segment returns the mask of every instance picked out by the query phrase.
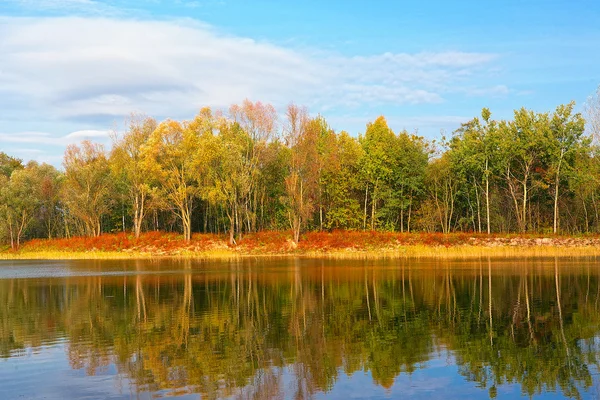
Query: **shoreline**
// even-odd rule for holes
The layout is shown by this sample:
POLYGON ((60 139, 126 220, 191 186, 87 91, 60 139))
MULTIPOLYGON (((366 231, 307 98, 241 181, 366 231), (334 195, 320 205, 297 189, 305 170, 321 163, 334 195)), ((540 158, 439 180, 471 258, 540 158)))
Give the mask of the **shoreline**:
POLYGON ((456 259, 545 257, 591 257, 600 256, 600 236, 581 236, 493 235, 458 233, 445 234, 435 233, 404 233, 341 231, 307 233, 298 244, 293 243, 286 232, 271 231, 248 234, 236 247, 228 246, 225 236, 197 234, 187 243, 177 233, 149 232, 136 239, 129 233, 107 234, 96 237, 75 237, 67 239, 36 239, 26 242, 19 251, 0 250, 0 260, 49 259, 107 260, 116 259, 184 259, 231 260, 253 258, 304 258, 353 260, 370 259, 456 259))

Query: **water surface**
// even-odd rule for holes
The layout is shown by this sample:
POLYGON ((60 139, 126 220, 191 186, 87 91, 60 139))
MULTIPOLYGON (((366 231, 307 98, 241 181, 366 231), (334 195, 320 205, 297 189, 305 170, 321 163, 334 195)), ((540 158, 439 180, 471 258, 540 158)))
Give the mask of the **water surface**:
POLYGON ((600 326, 600 262, 592 259, 443 262, 439 261, 336 261, 279 259, 274 261, 254 260, 228 263, 179 261, 0 261, 0 399, 109 399, 174 397, 185 399, 212 398, 440 398, 599 398, 600 326))

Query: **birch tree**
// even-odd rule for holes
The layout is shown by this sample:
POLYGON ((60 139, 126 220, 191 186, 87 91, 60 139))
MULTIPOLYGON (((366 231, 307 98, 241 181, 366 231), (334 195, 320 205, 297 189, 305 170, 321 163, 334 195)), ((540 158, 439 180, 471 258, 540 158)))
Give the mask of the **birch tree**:
POLYGON ((121 136, 113 136, 113 146, 110 159, 112 172, 125 185, 127 196, 132 206, 133 230, 136 238, 139 238, 142 229, 142 225, 148 209, 148 204, 151 199, 152 195, 156 193, 156 188, 153 184, 152 177, 147 164, 143 158, 143 149, 157 125, 155 119, 133 115, 129 122, 128 130, 121 136))
POLYGON ((63 200, 71 213, 83 223, 84 231, 88 236, 99 236, 101 232, 101 218, 110 211, 113 182, 111 177, 109 164, 103 145, 84 140, 80 145, 69 145, 65 152, 63 164, 65 171, 65 179, 63 187, 63 200))

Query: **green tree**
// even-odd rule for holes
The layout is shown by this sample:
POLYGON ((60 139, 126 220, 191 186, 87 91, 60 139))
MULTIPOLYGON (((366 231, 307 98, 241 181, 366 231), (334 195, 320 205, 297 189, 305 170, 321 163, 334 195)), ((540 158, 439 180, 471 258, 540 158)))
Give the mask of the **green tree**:
MULTIPOLYGON (((20 246, 21 240, 27 229, 43 207, 55 208, 57 199, 56 181, 58 173, 54 168, 46 164, 39 165, 35 162, 29 162, 24 168, 14 170, 9 179, 3 178, 4 182, 0 186, 0 214, 6 222, 11 248, 16 251, 20 246)), ((50 210, 43 210, 47 213, 54 212, 50 210)))
POLYGON ((477 208, 477 221, 478 231, 481 232, 480 191, 484 192, 485 200, 485 217, 487 233, 491 234, 490 199, 490 182, 494 177, 495 166, 498 162, 498 147, 497 124, 491 117, 490 109, 484 108, 481 113, 481 120, 477 117, 462 125, 455 133, 450 143, 450 148, 452 153, 453 163, 456 167, 456 171, 464 175, 467 182, 472 182, 475 190, 475 197, 477 208))
POLYGON ((363 224, 363 229, 366 229, 367 221, 367 208, 369 193, 371 194, 371 206, 370 227, 373 231, 376 226, 376 213, 378 205, 386 194, 390 194, 390 188, 389 183, 395 167, 393 149, 395 148, 394 143, 396 138, 394 132, 388 127, 387 122, 383 116, 379 116, 373 123, 369 123, 364 136, 359 138, 363 151, 363 156, 361 160, 361 176, 362 174, 365 190, 363 224))
MULTIPOLYGON (((39 205, 37 215, 38 222, 43 225, 46 237, 50 239, 54 236, 59 235, 59 228, 63 219, 61 209, 62 205, 61 200, 61 193, 64 180, 64 175, 58 171, 55 167, 44 163, 35 167, 35 171, 37 175, 36 181, 37 185, 33 188, 39 201, 39 205)), ((35 165, 29 162, 28 167, 35 165)))
POLYGON ((501 123, 499 127, 499 144, 503 169, 506 183, 513 203, 518 225, 521 232, 528 231, 528 208, 532 187, 538 184, 540 178, 535 176, 537 167, 541 167, 541 163, 547 151, 547 138, 549 134, 548 113, 539 114, 523 108, 515 111, 513 121, 501 123))
POLYGON ((415 203, 424 192, 424 187, 426 171, 429 159, 429 145, 422 137, 408 134, 405 130, 397 136, 395 143, 393 168, 391 180, 392 188, 392 197, 389 201, 393 207, 388 207, 392 210, 391 217, 395 220, 399 219, 400 231, 404 232, 406 225, 406 230, 410 232, 411 228, 411 220, 415 203))
POLYGON ((0 152, 0 175, 7 177, 5 178, 9 178, 14 170, 25 168, 24 167, 22 160, 12 157, 3 152, 0 152))
POLYGON ((436 216, 443 233, 449 233, 452 229, 454 217, 455 219, 456 200, 458 193, 460 184, 458 175, 452 170, 453 166, 448 153, 444 153, 440 157, 433 160, 429 163, 426 174, 425 186, 429 192, 429 197, 433 203, 436 216))
POLYGON ((549 141, 549 164, 551 173, 554 177, 553 229, 553 233, 558 233, 559 223, 559 190, 562 177, 571 171, 574 164, 576 153, 580 151, 586 152, 589 141, 583 137, 585 122, 581 114, 573 114, 573 108, 576 103, 572 102, 566 105, 559 105, 550 120, 549 141))
POLYGON ((360 177, 360 161, 362 157, 362 148, 356 139, 351 136, 347 132, 343 131, 334 136, 333 153, 324 167, 321 183, 321 190, 326 209, 324 221, 324 227, 328 229, 359 229, 362 225, 362 213, 359 195, 363 186, 360 177))

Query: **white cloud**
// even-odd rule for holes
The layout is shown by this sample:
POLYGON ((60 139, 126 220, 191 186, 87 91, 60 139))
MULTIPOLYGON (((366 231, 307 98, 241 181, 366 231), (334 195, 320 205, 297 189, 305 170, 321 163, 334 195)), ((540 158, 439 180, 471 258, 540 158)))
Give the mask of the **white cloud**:
MULTIPOLYGON (((25 143, 31 146, 61 146, 87 139, 108 143, 108 128, 120 123, 134 111, 157 117, 189 118, 204 106, 223 108, 247 98, 271 103, 281 108, 291 101, 307 105, 314 111, 350 108, 442 103, 450 93, 467 94, 462 87, 468 87, 471 95, 491 90, 476 83, 489 72, 489 65, 497 56, 493 54, 456 52, 391 53, 351 57, 314 50, 295 50, 247 38, 225 35, 202 23, 190 20, 173 20, 165 21, 91 17, 72 17, 34 18, 0 17, 0 115, 4 133, 0 133, 0 143, 25 143), (38 132, 19 132, 24 129, 58 132, 76 131, 64 136, 38 132)), ((99 3, 91 0, 43 0, 39 2, 20 0, 21 4, 37 4, 48 9, 98 10, 99 3)), ((491 88, 498 94, 509 89, 502 85, 491 88)))
POLYGON ((46 132, 28 132, 6 133, 0 133, 0 142, 8 144, 32 144, 58 146, 65 146, 69 144, 78 143, 84 140, 90 140, 98 142, 108 142, 110 131, 108 130, 82 130, 80 131, 76 131, 63 136, 56 136, 46 132))
POLYGON ((0 133, 0 151, 6 152, 10 155, 27 161, 34 158, 36 161, 49 163, 58 167, 62 164, 64 149, 70 144, 77 144, 84 140, 90 140, 94 142, 104 144, 107 150, 111 142, 109 130, 82 130, 72 132, 68 134, 60 136, 53 135, 49 133, 32 131, 26 132, 0 133))
POLYGON ((110 131, 104 130, 82 130, 80 131, 76 131, 64 136, 64 140, 69 141, 73 140, 78 141, 84 140, 99 139, 105 139, 109 137, 110 131))
MULTIPOLYGON (((464 79, 465 71, 472 72, 495 58, 492 54, 452 52, 407 54, 386 54, 364 57, 346 57, 295 51, 245 38, 222 35, 205 25, 191 21, 142 21, 96 18, 61 17, 57 18, 0 18, 0 59, 0 93, 3 97, 24 99, 34 110, 43 110, 54 118, 79 120, 122 117, 133 111, 142 111, 151 115, 188 116, 202 106, 224 107, 248 97, 283 105, 292 100, 322 107, 379 103, 392 104, 442 102, 444 93, 454 90, 452 85, 464 79)), ((85 4, 91 0, 70 1, 85 4)))

